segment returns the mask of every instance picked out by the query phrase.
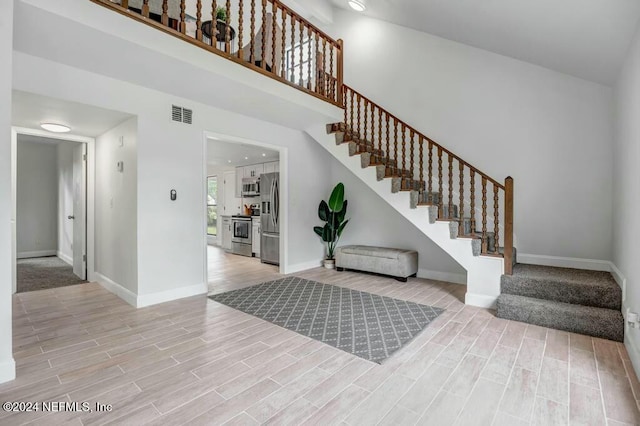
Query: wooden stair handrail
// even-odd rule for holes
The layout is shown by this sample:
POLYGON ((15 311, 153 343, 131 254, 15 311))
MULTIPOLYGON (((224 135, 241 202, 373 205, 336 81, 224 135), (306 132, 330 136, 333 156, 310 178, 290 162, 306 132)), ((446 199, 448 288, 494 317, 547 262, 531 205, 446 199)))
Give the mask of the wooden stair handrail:
POLYGON ((392 119, 398 121, 398 123, 405 126, 412 131, 418 136, 423 138, 447 154, 463 164, 476 173, 484 177, 493 184, 503 190, 505 189, 505 186, 485 173, 470 164, 446 148, 439 144, 410 125, 406 123, 390 112, 356 90, 346 84, 342 84, 345 91, 351 91, 359 95, 361 98, 374 105, 386 114, 392 119))

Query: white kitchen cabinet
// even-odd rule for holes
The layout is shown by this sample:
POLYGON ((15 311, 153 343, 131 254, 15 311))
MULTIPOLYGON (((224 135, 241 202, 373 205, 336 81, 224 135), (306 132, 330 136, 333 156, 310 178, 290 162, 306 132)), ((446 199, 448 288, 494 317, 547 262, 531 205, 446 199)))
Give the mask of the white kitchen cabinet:
POLYGON ((230 216, 222 216, 222 230, 221 228, 222 236, 222 246, 224 250, 229 251, 232 249, 232 222, 230 216))
POLYGON ((264 165, 262 162, 261 164, 257 164, 245 166, 244 169, 244 177, 259 177, 263 172, 264 174, 264 165))
POLYGON ((260 257, 260 218, 253 218, 252 225, 252 251, 255 257, 260 257))
POLYGON ((237 198, 241 198, 242 196, 242 180, 244 176, 244 167, 236 167, 235 176, 235 197, 237 198))
POLYGON ((279 172, 279 161, 276 161, 272 162, 264 163, 264 173, 268 173, 279 172))

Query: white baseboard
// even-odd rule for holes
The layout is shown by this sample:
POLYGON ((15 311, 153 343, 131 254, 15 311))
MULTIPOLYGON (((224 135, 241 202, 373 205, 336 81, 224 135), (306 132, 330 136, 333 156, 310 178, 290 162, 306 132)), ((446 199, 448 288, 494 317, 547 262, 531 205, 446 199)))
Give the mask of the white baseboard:
POLYGON ((611 271, 611 262, 607 260, 588 259, 564 257, 540 255, 522 253, 518 252, 517 255, 517 259, 519 263, 570 268, 584 269, 588 270, 605 271, 611 271))
POLYGON ((110 292, 116 295, 131 305, 137 308, 137 295, 119 284, 115 282, 98 272, 95 272, 94 277, 97 282, 104 288, 110 292))
POLYGON ((56 256, 71 266, 73 266, 73 258, 65 254, 60 251, 57 251, 56 256))
POLYGON ((202 283, 200 284, 192 285, 159 292, 143 295, 139 295, 137 298, 137 307, 140 308, 166 302, 184 298, 208 293, 208 287, 206 283, 202 283))
POLYGON ((13 358, 0 362, 0 383, 2 383, 14 380, 16 377, 15 362, 13 358))
POLYGON ((625 277, 615 264, 613 262, 609 262, 610 264, 610 271, 612 275, 622 290, 622 299, 623 303, 625 302, 626 298, 626 287, 627 281, 625 277))
POLYGON ((484 308, 495 309, 496 306, 497 296, 489 296, 481 294, 477 294, 468 292, 465 295, 465 304, 468 305, 484 308))
POLYGON ((322 266, 322 261, 320 260, 313 261, 302 263, 292 265, 288 265, 285 269, 284 274, 290 274, 299 272, 315 268, 322 266))
POLYGON ((629 328, 626 322, 626 315, 627 307, 624 302, 622 305, 622 312, 625 317, 624 344, 626 348, 628 353, 634 369, 637 376, 640 371, 640 346, 638 343, 638 339, 640 336, 640 329, 635 329, 629 328))
POLYGON ((19 252, 17 253, 17 257, 18 259, 29 258, 43 257, 52 256, 56 256, 58 251, 54 250, 42 250, 40 251, 19 252))
POLYGON ((417 277, 434 280, 464 285, 468 284, 467 283, 467 278, 466 274, 446 272, 435 271, 422 268, 418 270, 417 277))

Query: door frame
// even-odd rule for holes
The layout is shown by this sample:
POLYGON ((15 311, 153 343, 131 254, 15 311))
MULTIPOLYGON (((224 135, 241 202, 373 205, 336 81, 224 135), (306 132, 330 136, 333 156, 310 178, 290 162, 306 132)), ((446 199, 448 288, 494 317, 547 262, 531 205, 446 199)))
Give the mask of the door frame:
POLYGON ((285 274, 288 269, 288 216, 289 212, 288 191, 288 148, 284 146, 272 144, 260 141, 208 131, 203 131, 203 157, 202 168, 204 177, 202 187, 202 196, 204 206, 202 223, 203 247, 204 271, 205 284, 208 283, 207 229, 207 211, 206 207, 207 185, 206 178, 208 174, 207 169, 208 140, 223 140, 226 142, 242 144, 265 148, 279 153, 280 193, 280 239, 279 243, 280 247, 280 257, 279 274, 285 274))
POLYGON ((17 293, 17 278, 16 274, 17 264, 17 242, 16 227, 17 205, 16 191, 17 187, 17 141, 18 135, 25 135, 42 137, 86 144, 87 159, 86 164, 86 190, 85 194, 86 210, 86 252, 87 258, 86 267, 87 281, 95 281, 95 266, 94 262, 95 238, 95 138, 77 135, 71 133, 59 134, 49 132, 39 129, 12 126, 11 131, 11 183, 12 213, 11 217, 12 239, 12 294, 17 293))

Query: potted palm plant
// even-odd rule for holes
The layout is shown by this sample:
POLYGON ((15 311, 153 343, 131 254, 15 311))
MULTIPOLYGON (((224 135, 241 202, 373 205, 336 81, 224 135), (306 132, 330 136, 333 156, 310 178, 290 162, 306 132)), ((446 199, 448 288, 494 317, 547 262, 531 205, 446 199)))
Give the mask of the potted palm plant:
POLYGON ((314 226, 314 231, 327 245, 326 259, 324 261, 325 268, 333 269, 335 265, 334 255, 336 246, 341 235, 345 227, 350 219, 345 219, 347 210, 347 200, 344 199, 344 184, 338 183, 332 191, 328 202, 321 200, 318 210, 319 219, 325 222, 324 226, 314 226))

